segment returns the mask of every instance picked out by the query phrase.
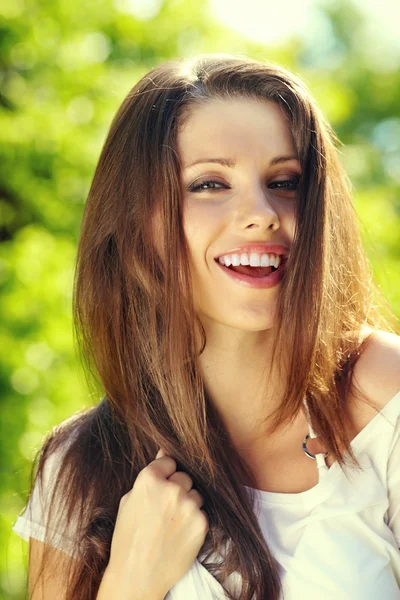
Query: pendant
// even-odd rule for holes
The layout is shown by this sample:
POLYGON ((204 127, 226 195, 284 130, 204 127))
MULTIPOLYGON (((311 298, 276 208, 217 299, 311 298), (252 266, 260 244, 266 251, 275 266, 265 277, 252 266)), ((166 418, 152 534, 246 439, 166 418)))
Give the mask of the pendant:
MULTIPOLYGON (((304 438, 303 440, 302 447, 303 450, 308 457, 315 460, 317 456, 311 453, 307 450, 307 440, 310 439, 310 434, 307 434, 304 438)), ((327 452, 323 454, 324 459, 329 453, 330 452, 327 452)), ((318 439, 316 438, 311 438, 314 439, 318 439)))

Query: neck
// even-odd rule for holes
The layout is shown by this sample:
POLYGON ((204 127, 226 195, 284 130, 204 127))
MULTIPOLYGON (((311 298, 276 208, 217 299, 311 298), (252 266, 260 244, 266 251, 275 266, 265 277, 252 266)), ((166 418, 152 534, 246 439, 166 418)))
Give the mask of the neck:
POLYGON ((285 380, 275 367, 271 368, 271 358, 273 339, 273 330, 253 332, 234 330, 217 326, 208 332, 206 328, 207 345, 199 359, 206 390, 221 416, 235 447, 239 450, 251 449, 257 442, 268 434, 268 418, 282 402, 285 380))

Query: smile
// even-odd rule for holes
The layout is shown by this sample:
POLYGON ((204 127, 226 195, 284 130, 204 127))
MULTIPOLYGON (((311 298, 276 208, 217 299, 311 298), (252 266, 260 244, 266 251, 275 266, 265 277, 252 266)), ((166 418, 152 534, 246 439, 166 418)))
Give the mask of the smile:
POLYGON ((257 276, 256 271, 253 276, 237 272, 232 269, 232 266, 228 267, 219 263, 218 260, 215 260, 217 266, 221 269, 224 274, 238 284, 250 288, 261 289, 272 288, 279 284, 285 274, 285 270, 287 259, 285 256, 282 260, 277 269, 261 277, 257 276))

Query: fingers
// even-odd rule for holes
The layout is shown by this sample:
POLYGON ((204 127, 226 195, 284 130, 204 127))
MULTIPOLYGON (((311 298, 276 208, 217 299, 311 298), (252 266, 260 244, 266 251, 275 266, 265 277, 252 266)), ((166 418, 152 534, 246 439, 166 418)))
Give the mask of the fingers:
POLYGON ((168 478, 169 482, 173 481, 173 482, 177 483, 187 492, 189 497, 193 500, 198 507, 199 508, 203 506, 205 502, 203 497, 196 489, 192 489, 193 484, 193 480, 188 474, 184 472, 178 471, 168 478))
POLYGON ((178 471, 168 478, 168 481, 171 482, 171 481, 177 483, 187 492, 192 489, 193 483, 193 482, 191 478, 187 473, 182 471, 178 471))
MULTIPOLYGON (((195 502, 199 508, 204 505, 204 498, 197 490, 193 489, 192 490, 193 482, 192 478, 184 471, 176 471, 176 462, 172 459, 173 463, 175 464, 175 468, 168 477, 168 474, 167 476, 168 481, 172 481, 179 484, 188 494, 195 502)), ((169 457, 161 447, 157 452, 156 459, 165 457, 169 457)))
POLYGON ((203 496, 197 491, 198 490, 192 489, 188 492, 188 496, 189 496, 192 498, 199 508, 203 506, 205 502, 203 496))

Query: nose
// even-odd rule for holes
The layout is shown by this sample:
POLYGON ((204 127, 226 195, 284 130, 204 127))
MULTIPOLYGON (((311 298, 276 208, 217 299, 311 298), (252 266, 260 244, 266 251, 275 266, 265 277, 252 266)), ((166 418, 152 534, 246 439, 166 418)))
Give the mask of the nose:
POLYGON ((240 216, 239 218, 241 225, 247 228, 255 228, 257 227, 264 230, 269 230, 276 231, 280 226, 280 222, 278 214, 270 200, 266 191, 259 184, 246 194, 246 196, 241 203, 240 209, 238 212, 240 216))

